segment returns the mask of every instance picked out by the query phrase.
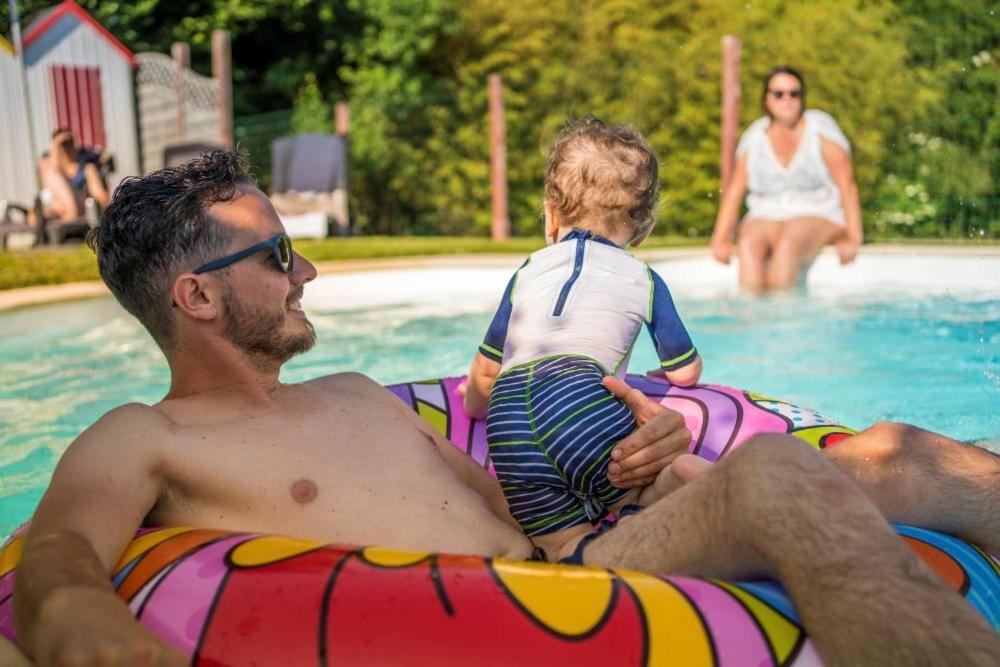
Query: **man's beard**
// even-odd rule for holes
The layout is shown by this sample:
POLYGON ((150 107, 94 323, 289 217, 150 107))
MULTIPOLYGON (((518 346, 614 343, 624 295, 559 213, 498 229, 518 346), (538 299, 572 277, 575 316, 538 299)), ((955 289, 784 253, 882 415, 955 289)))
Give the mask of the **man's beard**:
POLYGON ((284 312, 276 312, 242 300, 230 289, 223 295, 223 303, 226 309, 226 321, 222 332, 224 337, 255 361, 271 361, 283 363, 295 355, 307 351, 313 347, 316 341, 314 328, 308 320, 304 320, 305 330, 291 334, 282 333, 287 316, 288 301, 284 312))

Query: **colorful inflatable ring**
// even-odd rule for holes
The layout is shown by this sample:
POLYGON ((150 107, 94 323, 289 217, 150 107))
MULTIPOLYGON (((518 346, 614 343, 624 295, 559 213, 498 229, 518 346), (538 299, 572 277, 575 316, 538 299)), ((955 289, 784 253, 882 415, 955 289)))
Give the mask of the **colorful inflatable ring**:
MULTIPOLYGON (((301 539, 186 528, 140 530, 114 571, 114 586, 143 624, 190 656, 194 665, 566 664, 583 665, 812 665, 821 662, 786 594, 773 582, 734 583, 615 570, 367 548, 344 548, 301 539)), ((629 381, 651 396, 684 413, 693 435, 692 451, 713 460, 760 432, 790 433, 821 449, 852 432, 811 411, 755 394, 716 386, 683 389, 633 376, 629 381)), ((1000 629, 1000 563, 989 554, 958 539, 919 528, 897 526, 909 546, 995 626, 1000 629)), ((460 378, 395 385, 390 389, 460 447, 488 467, 482 424, 464 416, 456 391, 460 378)), ((11 595, 25 527, 20 528, 0 551, 0 634, 16 641, 11 615, 11 595)))

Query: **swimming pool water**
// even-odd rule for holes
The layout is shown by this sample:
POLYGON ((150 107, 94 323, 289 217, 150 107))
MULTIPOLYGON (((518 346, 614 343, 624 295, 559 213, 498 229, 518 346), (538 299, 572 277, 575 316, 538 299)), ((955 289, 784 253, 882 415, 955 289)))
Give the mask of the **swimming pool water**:
MULTIPOLYGON (((677 305, 706 363, 703 381, 751 389, 814 408, 847 425, 861 428, 881 419, 906 421, 998 451, 1000 440, 1000 296, 995 290, 919 295, 886 289, 875 293, 799 293, 750 300, 726 293, 686 296, 676 289, 677 305)), ((165 393, 169 379, 165 362, 143 328, 108 298, 15 311, 0 315, 0 518, 0 537, 7 534, 32 513, 62 452, 77 435, 106 411, 127 401, 155 402, 165 393)), ((360 371, 383 383, 463 374, 487 324, 500 291, 481 290, 461 302, 430 298, 401 305, 343 306, 344 279, 305 303, 318 334, 317 348, 287 364, 282 380, 297 381, 336 371, 360 371), (333 308, 323 294, 341 304, 333 308)), ((637 343, 630 368, 634 373, 657 366, 654 350, 644 333, 637 343)))

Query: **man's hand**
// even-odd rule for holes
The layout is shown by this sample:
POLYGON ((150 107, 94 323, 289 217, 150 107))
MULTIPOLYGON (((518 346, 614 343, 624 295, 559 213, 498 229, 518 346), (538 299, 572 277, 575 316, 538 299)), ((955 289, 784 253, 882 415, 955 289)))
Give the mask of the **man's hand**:
POLYGON ((35 632, 36 664, 40 666, 61 665, 115 667, 134 666, 177 667, 188 664, 188 660, 176 650, 138 624, 126 607, 111 591, 85 587, 62 589, 52 595, 43 605, 35 632))
POLYGON ((860 243, 857 239, 843 238, 835 243, 835 245, 841 265, 847 265, 854 261, 858 253, 860 243))
POLYGON ((637 389, 630 388, 625 382, 609 375, 603 379, 604 386, 631 410, 639 428, 620 442, 612 452, 608 472, 610 481, 619 488, 633 488, 645 486, 653 482, 659 472, 680 455, 688 452, 692 437, 681 414, 655 403, 637 389))

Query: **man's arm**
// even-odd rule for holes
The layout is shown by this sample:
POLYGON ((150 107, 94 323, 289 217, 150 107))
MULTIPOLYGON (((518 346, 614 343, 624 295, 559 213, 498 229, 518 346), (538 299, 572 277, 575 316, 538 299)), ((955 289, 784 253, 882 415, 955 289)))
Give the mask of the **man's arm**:
POLYGON ((603 381, 604 386, 631 410, 638 425, 636 430, 618 443, 611 453, 612 462, 608 466, 609 479, 616 487, 631 488, 643 487, 653 483, 659 473, 679 456, 688 452, 692 441, 692 435, 680 413, 669 409, 651 400, 640 391, 613 376, 606 376, 603 381))
POLYGON ((127 405, 108 413, 70 446, 59 462, 51 482, 34 515, 26 540, 14 591, 14 618, 23 651, 42 665, 74 660, 73 664, 184 664, 183 658, 139 626, 110 585, 109 573, 157 498, 155 439, 163 417, 146 406, 127 405))

